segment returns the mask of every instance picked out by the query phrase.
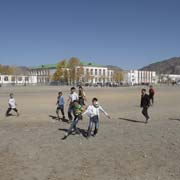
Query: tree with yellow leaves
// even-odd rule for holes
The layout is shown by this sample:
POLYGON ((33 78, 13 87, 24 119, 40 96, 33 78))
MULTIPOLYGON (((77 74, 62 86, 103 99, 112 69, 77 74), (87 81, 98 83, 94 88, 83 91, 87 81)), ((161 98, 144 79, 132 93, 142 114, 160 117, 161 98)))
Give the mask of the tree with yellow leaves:
POLYGON ((63 74, 66 64, 66 60, 62 60, 64 61, 60 61, 57 65, 57 67, 56 71, 53 76, 53 80, 55 81, 59 81, 59 82, 63 80, 64 76, 63 78, 63 74))
POLYGON ((77 77, 76 71, 76 67, 80 65, 80 60, 79 59, 75 57, 71 57, 68 62, 69 74, 69 80, 70 84, 73 84, 74 85, 76 81, 77 77))
POLYGON ((114 82, 119 83, 123 80, 123 73, 119 70, 114 70, 113 79, 114 82))

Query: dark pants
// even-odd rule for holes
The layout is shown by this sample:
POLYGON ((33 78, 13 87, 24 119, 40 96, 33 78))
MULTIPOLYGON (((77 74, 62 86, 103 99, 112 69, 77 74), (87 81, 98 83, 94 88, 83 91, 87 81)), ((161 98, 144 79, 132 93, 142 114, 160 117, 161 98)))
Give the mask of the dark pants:
POLYGON ((70 103, 68 110, 68 115, 69 121, 72 121, 73 117, 72 115, 73 113, 73 103, 70 103))
POLYGON ((14 110, 17 114, 18 112, 19 111, 15 108, 8 108, 7 113, 6 111, 6 116, 8 116, 11 110, 14 110))
POLYGON ((142 114, 145 116, 146 120, 149 119, 148 111, 148 107, 143 107, 142 114))
POLYGON ((64 107, 65 106, 62 105, 58 106, 56 110, 56 113, 59 117, 59 112, 60 110, 63 116, 64 119, 65 117, 64 111, 64 107))
POLYGON ((79 100, 79 104, 82 106, 84 106, 85 105, 84 98, 81 98, 80 96, 79 100))
POLYGON ((68 135, 72 133, 73 131, 77 131, 77 127, 76 127, 78 123, 81 118, 81 116, 75 116, 74 120, 72 122, 70 127, 67 132, 68 135))
POLYGON ((93 125, 95 125, 94 131, 94 135, 96 135, 98 133, 99 125, 99 117, 98 116, 94 116, 90 118, 88 130, 88 136, 91 136, 92 128, 93 130, 93 125))
POLYGON ((150 102, 153 106, 154 102, 154 96, 152 95, 149 96, 150 102))

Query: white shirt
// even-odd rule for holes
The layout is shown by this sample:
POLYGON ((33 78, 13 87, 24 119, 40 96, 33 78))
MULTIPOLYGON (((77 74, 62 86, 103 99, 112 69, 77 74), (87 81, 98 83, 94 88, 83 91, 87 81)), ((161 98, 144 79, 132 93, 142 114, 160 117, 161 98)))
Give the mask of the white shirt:
POLYGON ((75 92, 69 95, 69 101, 72 102, 75 100, 78 100, 79 98, 77 93, 75 92))
POLYGON ((97 116, 95 115, 99 116, 101 110, 101 112, 103 112, 107 117, 108 113, 100 106, 96 108, 95 106, 91 105, 90 106, 89 105, 87 109, 82 115, 86 114, 90 117, 97 116))
POLYGON ((16 108, 16 102, 14 98, 10 98, 8 103, 9 103, 10 108, 16 108))

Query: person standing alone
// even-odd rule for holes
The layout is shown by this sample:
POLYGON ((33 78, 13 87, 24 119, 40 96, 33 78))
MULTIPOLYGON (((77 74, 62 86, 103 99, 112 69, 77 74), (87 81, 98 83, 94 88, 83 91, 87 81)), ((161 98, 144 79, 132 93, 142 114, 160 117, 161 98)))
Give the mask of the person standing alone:
POLYGON ((150 100, 148 94, 146 94, 146 89, 142 89, 141 92, 141 102, 140 107, 143 108, 142 111, 142 113, 146 119, 145 123, 148 123, 148 121, 150 118, 148 114, 148 109, 150 105, 150 100))

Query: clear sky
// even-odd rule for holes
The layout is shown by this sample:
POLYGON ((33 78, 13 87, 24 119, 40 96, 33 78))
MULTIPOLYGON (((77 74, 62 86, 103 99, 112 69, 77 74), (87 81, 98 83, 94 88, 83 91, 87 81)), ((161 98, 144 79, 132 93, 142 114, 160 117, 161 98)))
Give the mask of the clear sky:
POLYGON ((105 65, 111 64, 119 66, 125 69, 135 68, 139 68, 150 63, 176 56, 180 56, 180 0, 0 0, 0 64, 21 65, 29 66, 55 63, 62 59, 74 56, 79 58, 83 61, 90 61, 105 65))

